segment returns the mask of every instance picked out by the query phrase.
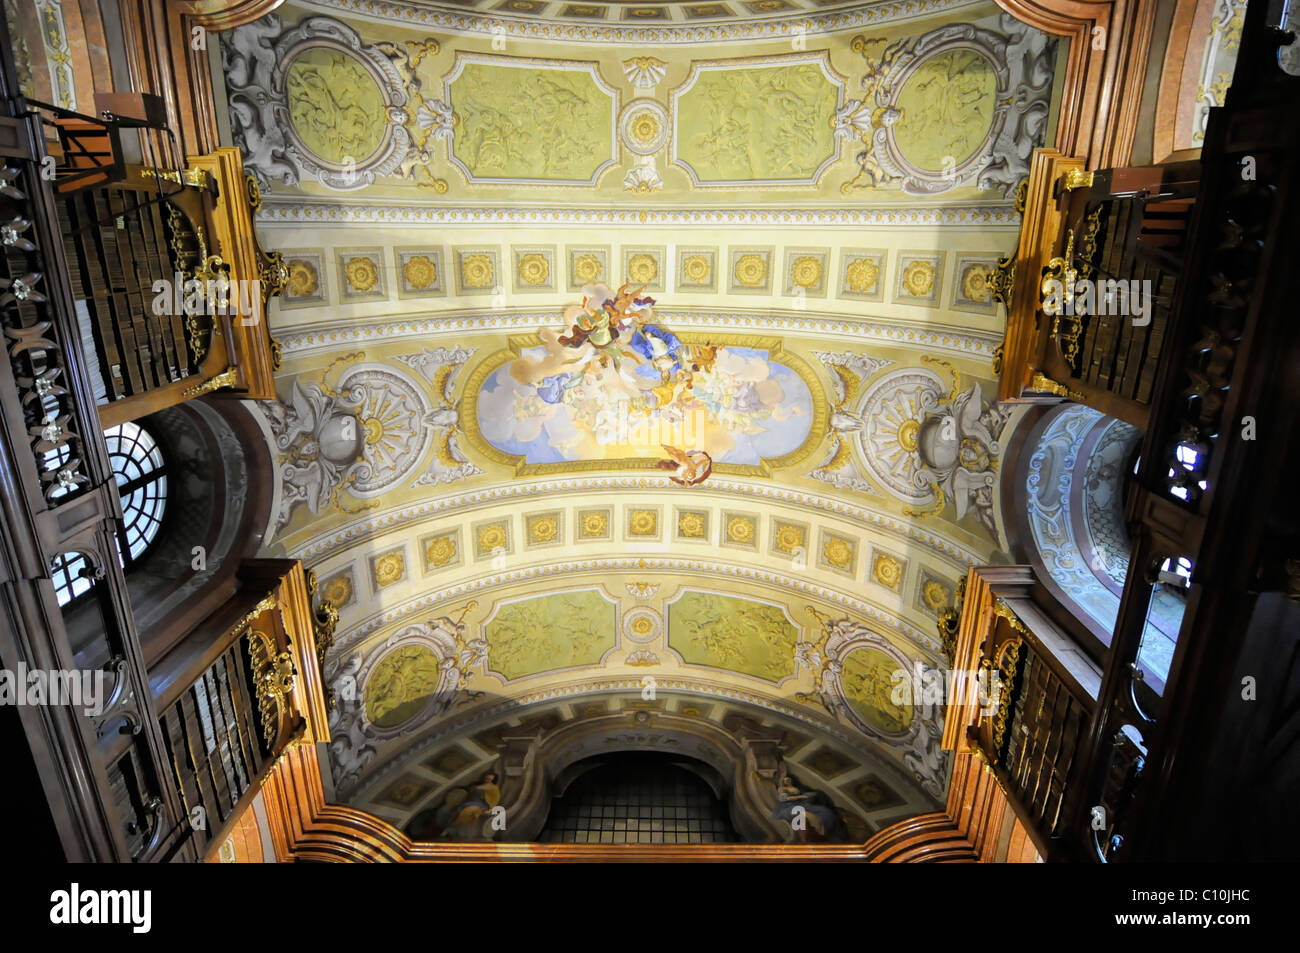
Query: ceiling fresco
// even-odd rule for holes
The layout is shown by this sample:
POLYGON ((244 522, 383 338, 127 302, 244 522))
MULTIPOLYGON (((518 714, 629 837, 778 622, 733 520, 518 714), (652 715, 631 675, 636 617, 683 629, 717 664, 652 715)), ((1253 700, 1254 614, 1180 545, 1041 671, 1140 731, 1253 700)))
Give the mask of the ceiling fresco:
POLYGON ((475 197, 474 206, 517 206, 516 188, 549 204, 557 199, 586 207, 627 191, 643 198, 642 205, 660 206, 699 191, 748 206, 792 204, 782 190, 800 188, 799 203, 887 204, 942 194, 980 208, 1012 195, 1051 122, 1057 44, 985 2, 927 18, 884 19, 864 33, 836 27, 739 42, 658 48, 661 55, 632 55, 636 48, 613 44, 556 43, 477 30, 440 39, 396 17, 380 23, 291 6, 223 36, 222 53, 231 135, 268 194, 268 212, 322 214, 308 199, 366 190, 365 201, 410 209, 443 196, 475 197))
POLYGON ((897 694, 901 676, 943 665, 936 624, 970 565, 1006 560, 1000 461, 1023 412, 997 403, 993 355, 1004 321, 986 279, 1017 239, 1016 189, 1035 146, 1047 143, 1059 94, 1058 47, 986 3, 779 5, 754 18, 731 0, 711 24, 694 25, 687 4, 660 4, 666 24, 624 24, 618 3, 588 20, 563 12, 579 4, 295 3, 223 37, 221 74, 231 137, 265 191, 257 223, 263 246, 283 252, 290 279, 268 320, 283 357, 275 400, 256 406, 280 471, 264 552, 303 559, 340 616, 325 674, 336 691, 330 758, 335 796, 426 836, 449 836, 447 803, 491 796, 526 818, 569 757, 639 747, 733 761, 761 735, 773 754, 734 779, 750 803, 777 804, 783 776, 832 800, 852 835, 934 806, 947 783, 938 706, 897 694), (818 28, 792 36, 784 15, 803 15, 818 28))

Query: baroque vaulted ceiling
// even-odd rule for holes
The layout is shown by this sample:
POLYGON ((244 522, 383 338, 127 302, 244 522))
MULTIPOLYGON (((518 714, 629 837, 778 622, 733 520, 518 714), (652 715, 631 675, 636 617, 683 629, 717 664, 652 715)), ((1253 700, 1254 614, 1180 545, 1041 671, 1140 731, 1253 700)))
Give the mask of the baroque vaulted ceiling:
POLYGON ((505 740, 591 719, 589 746, 727 746, 723 737, 776 737, 799 780, 825 790, 868 831, 937 803, 946 782, 936 707, 891 699, 892 672, 941 665, 936 623, 970 564, 1005 559, 999 464, 1020 412, 997 404, 992 358, 1004 320, 986 285, 991 268, 1017 241, 1016 191, 1034 147, 1049 143, 1060 93, 1058 45, 984 1, 822 5, 801 2, 632 4, 373 2, 287 3, 223 38, 220 63, 231 138, 262 187, 261 242, 285 255, 290 282, 269 318, 283 355, 277 401, 258 407, 280 472, 266 552, 302 558, 341 615, 326 677, 349 700, 332 717, 335 794, 400 825, 496 763, 505 740), (653 320, 681 349, 608 373, 555 341, 586 286, 630 281, 654 299, 653 320), (666 444, 709 453, 713 472, 696 486, 680 486, 660 464, 666 444))

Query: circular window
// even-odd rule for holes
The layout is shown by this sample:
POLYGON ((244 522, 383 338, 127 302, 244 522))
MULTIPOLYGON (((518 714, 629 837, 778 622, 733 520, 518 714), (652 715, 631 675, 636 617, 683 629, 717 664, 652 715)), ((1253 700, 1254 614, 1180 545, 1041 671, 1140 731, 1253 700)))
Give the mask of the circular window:
POLYGON ((156 536, 160 527, 166 503, 167 483, 164 457, 156 440, 145 430, 135 423, 127 422, 104 431, 112 469, 117 483, 124 517, 122 535, 124 564, 128 565, 140 557, 156 536))

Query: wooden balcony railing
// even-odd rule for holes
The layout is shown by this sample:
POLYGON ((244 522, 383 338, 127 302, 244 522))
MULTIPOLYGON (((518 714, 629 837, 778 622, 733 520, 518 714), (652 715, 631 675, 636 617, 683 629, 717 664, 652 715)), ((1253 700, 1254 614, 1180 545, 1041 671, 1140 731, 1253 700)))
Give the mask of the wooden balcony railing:
POLYGON ((246 561, 241 570, 242 592, 168 654, 151 672, 170 771, 169 779, 183 806, 187 822, 169 848, 174 854, 185 844, 193 857, 202 857, 211 841, 241 813, 276 759, 289 747, 328 739, 325 705, 316 639, 318 621, 311 612, 309 586, 299 562, 283 560, 246 561))
POLYGON ((953 641, 955 666, 1004 670, 1012 690, 990 718, 968 705, 949 708, 944 746, 985 760, 1017 812, 1043 840, 1048 859, 1132 860, 1291 856, 1296 828, 1282 780, 1296 749, 1296 610, 1300 597, 1300 537, 1290 482, 1300 463, 1300 336, 1292 314, 1300 281, 1285 257, 1300 239, 1300 135, 1289 121, 1300 98, 1300 80, 1278 69, 1278 48, 1294 38, 1269 28, 1263 4, 1248 8, 1236 75, 1225 106, 1211 110, 1190 215, 1185 167, 1088 178, 1071 159, 1040 152, 1028 192, 1041 214, 1027 221, 1015 267, 1035 281, 1056 255, 1070 268, 1083 259, 1100 268, 1175 275, 1163 325, 1151 321, 1136 371, 1129 360, 1117 377, 1089 379, 1089 348, 1114 356, 1126 347, 1085 319, 1072 356, 1037 301, 1014 287, 1002 379, 1003 398, 1019 399, 1054 388, 1106 411, 1144 425, 1145 433, 1125 510, 1132 550, 1115 625, 1097 666, 1037 608, 1032 572, 1019 566, 972 569, 953 641), (1140 652, 1158 605, 1158 586, 1177 584, 1182 619, 1163 685, 1147 677, 1140 652), (1098 235, 1113 215, 1112 249, 1097 256, 1061 254, 1049 235, 1070 234, 1070 216, 1091 216, 1101 193, 1098 235), (1124 208, 1116 194, 1158 196, 1159 202, 1124 208), (1269 697, 1269 716, 1256 701, 1269 697), (1266 826, 1253 818, 1268 810, 1266 826))
POLYGON ((1090 708, 1076 698, 1041 655, 1028 648, 1022 652, 1019 693, 1008 719, 1004 750, 1000 753, 1011 790, 1049 837, 1062 835, 1066 790, 1076 776, 1074 769, 1075 759, 1088 727, 1090 708))
POLYGON ((177 251, 193 240, 194 229, 172 203, 159 199, 157 189, 112 186, 79 190, 59 199, 60 225, 87 356, 91 361, 97 401, 107 403, 143 394, 197 374, 213 328, 199 328, 196 319, 176 308, 154 309, 159 284, 170 286, 176 273, 194 273, 177 251))
POLYGON ((0 508, 5 536, 0 621, 0 656, 10 665, 104 680, 109 687, 102 706, 50 705, 23 714, 23 731, 33 751, 52 826, 68 860, 125 860, 146 856, 179 814, 179 804, 163 786, 162 738, 151 709, 147 675, 115 543, 122 509, 97 414, 64 256, 53 192, 44 174, 43 127, 18 94, 11 49, 0 23, 0 314, 7 354, 0 366, 0 508), (61 608, 51 577, 51 564, 69 553, 80 554, 89 590, 75 612, 61 608))
POLYGON ((1027 567, 984 567, 971 569, 964 585, 956 637, 953 641, 953 668, 963 672, 981 672, 994 689, 984 709, 971 703, 949 707, 944 735, 944 747, 972 754, 992 771, 1013 809, 1033 837, 1041 855, 1048 860, 1072 859, 1086 855, 1082 838, 1076 836, 1073 822, 1083 808, 1080 797, 1088 774, 1083 758, 1102 673, 1035 603, 1032 571, 1027 567))
POLYGON ((1050 401, 1068 397, 1145 428, 1158 368, 1166 351, 1173 296, 1181 270, 1188 218, 1196 194, 1198 169, 1195 163, 1086 172, 1081 161, 1047 150, 1037 150, 1023 194, 1021 239, 1015 257, 1003 261, 994 282, 997 294, 1008 308, 1008 326, 1002 351, 1000 399, 1011 401, 1050 401), (1086 297, 1073 293, 1079 282, 1092 283, 1086 297), (1143 296, 1135 307, 1130 292, 1136 288, 1143 296), (1053 298, 1049 281, 1065 292, 1053 298))
POLYGON ((50 134, 42 139, 54 162, 53 190, 83 345, 105 428, 206 393, 226 389, 254 399, 271 397, 278 353, 266 327, 268 300, 280 292, 287 274, 278 256, 260 250, 251 217, 260 205, 260 189, 244 172, 238 149, 226 148, 181 160, 165 125, 165 111, 146 96, 138 120, 106 112, 103 119, 76 116, 46 104, 29 104, 50 134), (145 141, 169 144, 164 149, 150 148, 147 166, 127 166, 121 161, 120 126, 141 129, 145 141), (102 155, 72 148, 68 125, 98 129, 113 147, 102 155))
MULTIPOLYGON (((1133 549, 1094 720, 1088 798, 1097 810, 1096 856, 1108 858, 1196 857, 1198 838, 1186 835, 1212 818, 1241 857, 1279 856, 1288 852, 1281 826, 1262 836, 1248 817, 1263 806, 1235 786, 1252 786, 1295 763, 1296 733, 1281 713, 1297 711, 1295 614, 1261 615, 1261 606, 1300 602, 1300 577, 1286 571, 1300 549, 1291 483, 1300 461, 1298 402, 1300 398, 1300 337, 1293 314, 1300 283, 1291 258, 1300 236, 1300 139, 1293 120, 1300 97, 1300 79, 1279 68, 1279 48, 1294 38, 1268 26, 1268 5, 1252 4, 1247 11, 1234 80, 1223 108, 1211 109, 1201 158, 1203 187, 1188 225, 1184 275, 1176 290, 1154 401, 1127 507, 1133 549), (1188 576, 1183 617, 1159 704, 1142 703, 1139 656, 1156 585, 1180 562, 1188 576), (1243 699, 1243 676, 1259 681, 1259 697, 1273 699, 1272 722, 1243 699)), ((1268 807, 1280 817, 1290 812, 1283 802, 1268 807)))

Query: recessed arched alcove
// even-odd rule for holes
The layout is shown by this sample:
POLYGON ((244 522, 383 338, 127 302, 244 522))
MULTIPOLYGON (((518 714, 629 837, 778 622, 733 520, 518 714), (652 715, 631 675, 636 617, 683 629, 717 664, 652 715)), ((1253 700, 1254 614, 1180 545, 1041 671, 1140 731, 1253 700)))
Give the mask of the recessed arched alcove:
POLYGON ((570 766, 554 787, 550 811, 536 840, 545 843, 731 843, 742 839, 731 823, 726 797, 728 786, 715 768, 691 758, 653 752, 622 752, 612 755, 593 757, 570 766))
POLYGON ((197 400, 152 414, 139 422, 157 441, 166 462, 167 499, 161 527, 154 542, 126 572, 126 582, 146 653, 152 658, 160 658, 217 607, 233 595, 239 563, 257 554, 271 507, 272 467, 265 440, 251 414, 237 402, 197 400))
MULTIPOLYGON (((1008 466, 1009 486, 1016 502, 1006 508, 1014 557, 1031 565, 1041 586, 1103 646, 1110 644, 1132 551, 1124 512, 1128 489, 1137 461, 1142 433, 1134 426, 1081 404, 1063 403, 1047 410, 1031 421, 1008 466)), ((1161 584, 1153 593, 1139 661, 1158 688, 1167 673, 1182 616, 1183 604, 1176 587, 1161 584)))

